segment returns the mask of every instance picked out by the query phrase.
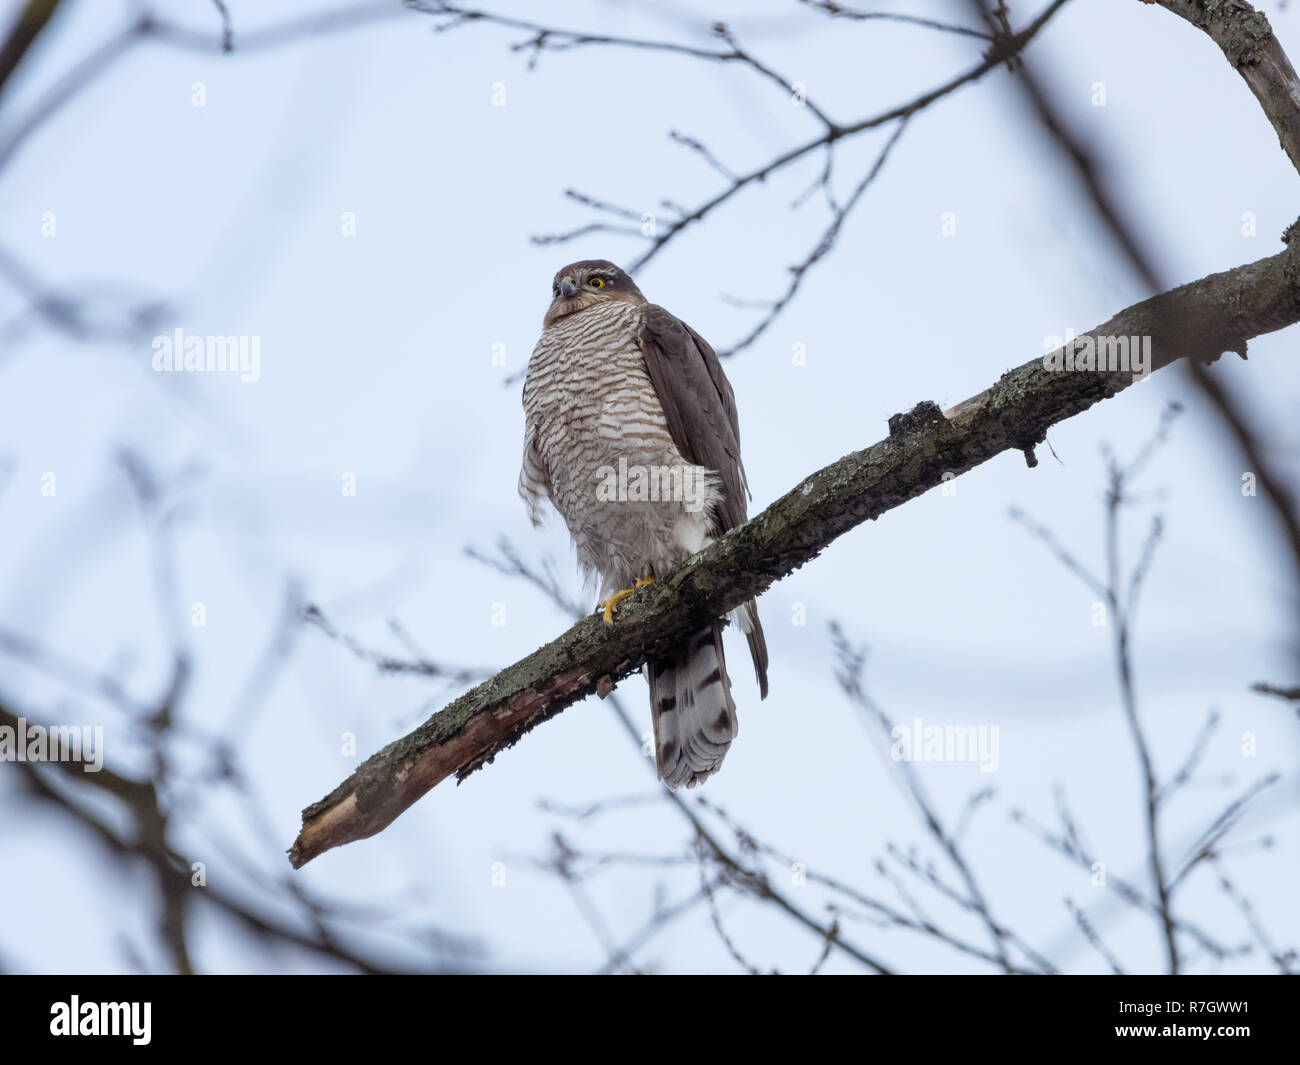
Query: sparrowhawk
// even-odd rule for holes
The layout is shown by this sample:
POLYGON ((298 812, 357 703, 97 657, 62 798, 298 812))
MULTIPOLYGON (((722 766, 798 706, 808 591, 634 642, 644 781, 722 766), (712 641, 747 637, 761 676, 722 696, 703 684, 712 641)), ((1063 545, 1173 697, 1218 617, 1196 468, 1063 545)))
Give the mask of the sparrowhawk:
MULTIPOLYGON (((663 308, 648 302, 627 273, 606 260, 586 260, 566 266, 556 274, 541 336, 529 361, 524 388, 525 440, 519 487, 534 524, 540 523, 543 500, 549 499, 564 519, 585 573, 600 576, 604 620, 611 624, 615 607, 636 588, 669 571, 746 517, 747 483, 740 456, 738 419, 733 392, 715 352, 699 334, 663 308)), ((658 776, 672 787, 697 784, 718 769, 738 729, 718 621, 647 663, 658 776)), ((747 637, 762 698, 767 697, 767 647, 753 600, 736 610, 738 624, 747 637)))

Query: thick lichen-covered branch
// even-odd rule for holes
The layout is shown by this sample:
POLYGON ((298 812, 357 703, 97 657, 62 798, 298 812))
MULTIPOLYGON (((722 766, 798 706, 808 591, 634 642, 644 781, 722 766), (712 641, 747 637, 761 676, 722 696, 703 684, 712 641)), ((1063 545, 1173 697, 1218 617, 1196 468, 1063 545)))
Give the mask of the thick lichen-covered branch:
MULTIPOLYGON (((888 437, 809 476, 768 508, 623 604, 612 628, 593 616, 452 702, 419 727, 375 754, 327 796, 303 811, 303 827, 289 855, 297 868, 330 848, 376 834, 439 782, 453 775, 462 780, 537 725, 599 688, 603 690, 709 619, 720 617, 809 561, 845 532, 1008 450, 1023 452, 1030 460, 1049 427, 1134 384, 1133 373, 1049 370, 1040 356, 1004 374, 991 388, 947 411, 928 401, 890 420, 888 437)), ((1248 339, 1300 322, 1300 240, 1278 255, 1182 286, 1130 307, 1086 335, 1094 337, 1150 337, 1154 370, 1186 357, 1210 361, 1225 351, 1244 353, 1248 339)))

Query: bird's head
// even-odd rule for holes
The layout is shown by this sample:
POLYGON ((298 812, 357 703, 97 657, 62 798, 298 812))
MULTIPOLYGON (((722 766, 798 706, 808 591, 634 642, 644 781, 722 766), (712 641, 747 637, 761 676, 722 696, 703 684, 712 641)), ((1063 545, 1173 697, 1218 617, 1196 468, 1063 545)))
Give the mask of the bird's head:
POLYGON ((545 318, 544 326, 550 326, 563 317, 612 300, 644 302, 644 297, 628 274, 611 262, 604 260, 584 260, 565 266, 555 275, 552 285, 552 300, 545 318))

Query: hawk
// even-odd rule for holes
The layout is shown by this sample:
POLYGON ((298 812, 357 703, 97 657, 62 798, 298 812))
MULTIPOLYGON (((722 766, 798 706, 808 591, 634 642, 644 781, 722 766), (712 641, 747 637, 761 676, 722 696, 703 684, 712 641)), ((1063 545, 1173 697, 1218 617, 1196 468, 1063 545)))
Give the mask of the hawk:
MULTIPOLYGON (((543 501, 548 498, 565 521, 587 577, 600 576, 603 618, 612 625, 614 608, 624 599, 746 519, 747 483, 740 456, 738 419, 733 392, 714 350, 699 334, 666 310, 647 301, 629 275, 606 260, 582 260, 556 273, 541 336, 529 360, 523 394, 525 437, 519 488, 535 526, 541 522, 543 501)), ((718 769, 739 728, 722 643, 722 621, 716 621, 647 664, 658 776, 671 787, 694 786, 718 769)), ((767 648, 753 599, 736 610, 737 623, 746 635, 762 698, 767 696, 767 648)))

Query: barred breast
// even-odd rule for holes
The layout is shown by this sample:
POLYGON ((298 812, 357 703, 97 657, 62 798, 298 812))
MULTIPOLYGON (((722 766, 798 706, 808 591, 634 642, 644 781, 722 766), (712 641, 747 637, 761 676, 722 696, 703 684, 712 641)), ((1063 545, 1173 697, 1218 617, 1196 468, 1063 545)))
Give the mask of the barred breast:
POLYGON ((542 501, 548 497, 567 524, 584 570, 600 574, 607 592, 626 587, 649 571, 664 572, 707 543, 710 512, 719 494, 714 476, 686 462, 673 442, 657 395, 646 371, 638 340, 641 307, 629 301, 610 301, 567 316, 545 329, 530 359, 524 388, 525 442, 520 487, 534 521, 540 520, 542 501), (610 495, 620 470, 675 468, 688 478, 696 477, 703 494, 693 498, 638 498, 635 492, 610 495))

